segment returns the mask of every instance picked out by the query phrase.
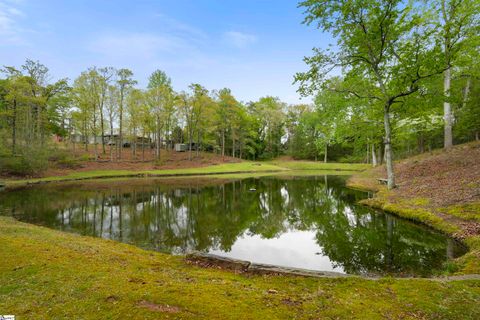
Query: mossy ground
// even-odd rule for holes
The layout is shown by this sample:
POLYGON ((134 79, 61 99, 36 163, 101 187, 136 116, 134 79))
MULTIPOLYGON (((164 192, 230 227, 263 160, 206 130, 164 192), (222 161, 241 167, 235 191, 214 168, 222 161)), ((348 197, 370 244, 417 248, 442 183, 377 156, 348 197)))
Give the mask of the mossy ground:
POLYGON ((464 204, 450 206, 444 209, 444 212, 450 215, 466 220, 471 220, 480 222, 480 201, 476 202, 464 204))
POLYGON ((182 258, 143 250, 132 246, 102 239, 79 236, 18 222, 10 218, 0 217, 0 314, 16 314, 18 319, 191 319, 457 319, 478 319, 480 315, 480 280, 436 281, 425 279, 397 279, 387 278, 376 280, 357 278, 308 278, 288 276, 247 276, 222 270, 201 268, 186 264, 182 258))

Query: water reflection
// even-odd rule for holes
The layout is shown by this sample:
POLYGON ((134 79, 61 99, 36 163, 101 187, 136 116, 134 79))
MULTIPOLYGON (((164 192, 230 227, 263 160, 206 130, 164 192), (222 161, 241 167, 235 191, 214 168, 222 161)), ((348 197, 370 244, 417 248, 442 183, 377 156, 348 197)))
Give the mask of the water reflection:
POLYGON ((21 220, 44 225, 55 228, 134 244, 141 247, 176 254, 197 250, 213 252, 253 261, 323 270, 332 270, 349 273, 374 274, 408 274, 427 275, 436 270, 441 270, 446 259, 463 253, 463 247, 442 235, 392 216, 379 213, 355 204, 359 199, 365 198, 366 194, 345 188, 343 177, 274 177, 254 178, 218 183, 202 180, 183 180, 180 185, 163 181, 130 180, 126 182, 110 182, 101 184, 67 185, 60 187, 44 187, 8 192, 0 195, 0 210, 21 220))

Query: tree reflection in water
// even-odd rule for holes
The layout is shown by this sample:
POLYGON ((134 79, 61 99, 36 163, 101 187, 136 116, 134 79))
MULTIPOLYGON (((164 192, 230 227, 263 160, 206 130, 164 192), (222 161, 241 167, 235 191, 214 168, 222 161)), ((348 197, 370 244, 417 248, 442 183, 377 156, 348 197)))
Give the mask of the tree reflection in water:
MULTIPOLYGON (((223 252, 229 252, 235 244, 248 239, 279 239, 283 234, 307 231, 312 233, 319 253, 327 258, 331 267, 352 274, 390 274, 427 275, 441 269, 448 257, 454 257, 464 253, 464 247, 442 235, 420 226, 355 204, 359 200, 365 197, 364 193, 345 188, 343 178, 331 176, 309 177, 263 177, 216 183, 212 180, 207 184, 196 180, 182 181, 181 186, 159 180, 154 182, 112 182, 101 185, 90 184, 41 187, 8 192, 0 195, 0 212, 14 216, 21 220, 68 231, 130 243, 145 248, 169 253, 180 254, 193 250, 223 252)), ((256 261, 260 259, 258 252, 252 251, 249 260, 256 261)), ((300 244, 298 250, 300 254, 312 256, 314 252, 301 252, 304 248, 300 244)))

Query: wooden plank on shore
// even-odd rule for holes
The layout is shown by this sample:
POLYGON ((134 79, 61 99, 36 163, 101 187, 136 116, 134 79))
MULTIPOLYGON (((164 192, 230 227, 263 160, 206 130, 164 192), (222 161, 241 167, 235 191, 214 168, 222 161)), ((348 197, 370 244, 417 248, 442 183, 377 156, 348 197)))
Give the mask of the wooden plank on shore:
POLYGON ((386 184, 384 185, 388 184, 388 179, 380 178, 378 178, 377 181, 381 184, 386 184))

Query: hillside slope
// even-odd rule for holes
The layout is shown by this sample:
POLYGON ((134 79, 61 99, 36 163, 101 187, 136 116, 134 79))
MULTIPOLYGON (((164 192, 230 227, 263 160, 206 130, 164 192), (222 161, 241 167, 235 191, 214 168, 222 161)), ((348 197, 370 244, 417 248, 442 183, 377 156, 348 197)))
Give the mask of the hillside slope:
POLYGON ((422 222, 466 242, 472 250, 468 256, 470 264, 464 266, 470 272, 480 272, 480 142, 473 142, 467 144, 459 145, 447 151, 439 150, 409 158, 395 163, 395 170, 397 181, 397 188, 389 191, 383 186, 378 183, 377 178, 386 178, 386 172, 384 166, 378 167, 353 176, 349 181, 349 186, 376 191, 375 197, 362 203, 395 213, 406 218, 422 222))

